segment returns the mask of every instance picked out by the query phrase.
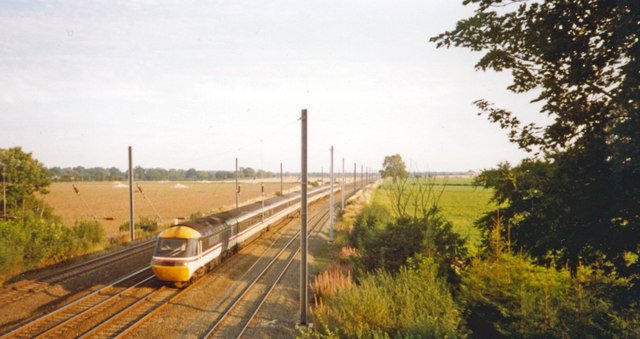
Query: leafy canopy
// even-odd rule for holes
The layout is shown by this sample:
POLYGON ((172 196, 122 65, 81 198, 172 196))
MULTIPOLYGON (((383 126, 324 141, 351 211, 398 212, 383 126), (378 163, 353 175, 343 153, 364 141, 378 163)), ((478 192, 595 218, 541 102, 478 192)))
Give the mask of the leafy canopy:
POLYGON ((406 178, 410 175, 406 169, 406 165, 399 153, 394 155, 384 157, 383 170, 380 171, 382 177, 391 177, 395 181, 400 178, 401 179, 406 178))
POLYGON ((544 0, 538 1, 516 0, 465 0, 463 4, 478 6, 473 16, 459 21, 454 29, 430 39, 440 47, 461 47, 485 53, 475 67, 480 70, 511 71, 513 83, 507 88, 515 93, 534 91, 538 95, 534 101, 543 103, 541 113, 554 119, 547 127, 521 123, 515 113, 496 107, 484 98, 475 102, 481 113, 507 131, 510 140, 531 153, 533 158, 514 168, 504 164, 497 170, 485 171, 479 182, 496 190, 496 200, 510 204, 505 215, 519 246, 541 261, 551 261, 560 266, 568 263, 574 272, 580 263, 599 263, 608 270, 633 279, 634 291, 640 293, 640 261, 629 260, 628 253, 640 254, 640 129, 640 2, 633 0, 544 0))
MULTIPOLYGON (((6 200, 7 210, 16 209, 20 208, 24 204, 29 205, 36 201, 35 193, 48 194, 47 188, 50 184, 50 173, 39 161, 33 158, 31 153, 26 153, 19 147, 6 149, 0 149, 0 175, 3 175, 6 188, 6 200)), ((3 196, 0 192, 0 200, 3 196)), ((1 210, 4 204, 3 203, 0 207, 1 210)))

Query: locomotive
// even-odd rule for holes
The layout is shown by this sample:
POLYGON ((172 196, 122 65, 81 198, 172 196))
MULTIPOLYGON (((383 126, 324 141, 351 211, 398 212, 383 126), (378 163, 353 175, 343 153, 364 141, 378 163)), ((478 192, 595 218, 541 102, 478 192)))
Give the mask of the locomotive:
MULTIPOLYGON (((177 224, 160 233, 158 237, 154 253, 151 262, 151 268, 157 278, 165 283, 181 288, 196 280, 225 259, 258 237, 286 217, 298 211, 300 207, 300 192, 295 192, 264 200, 264 204, 257 202, 232 210, 177 224)), ((318 200, 329 194, 329 187, 321 187, 308 190, 308 204, 318 200)))

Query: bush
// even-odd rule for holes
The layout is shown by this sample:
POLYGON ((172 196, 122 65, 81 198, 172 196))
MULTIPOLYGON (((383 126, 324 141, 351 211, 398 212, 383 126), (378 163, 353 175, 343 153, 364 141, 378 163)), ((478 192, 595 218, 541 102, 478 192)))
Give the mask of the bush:
MULTIPOLYGON (((134 223, 135 228, 143 231, 147 233, 152 233, 157 231, 158 227, 157 220, 152 219, 147 217, 140 217, 138 222, 134 223)), ((130 222, 126 221, 119 226, 119 230, 126 232, 130 230, 130 222)))
POLYGON ((325 300, 319 299, 313 315, 318 331, 314 334, 318 337, 331 337, 352 338, 361 337, 448 338, 467 337, 468 331, 463 324, 462 313, 453 300, 443 280, 437 277, 437 265, 430 259, 419 256, 409 261, 409 265, 401 267, 395 275, 382 270, 366 275, 359 286, 349 285, 350 287, 337 291, 325 300))
POLYGON ((443 218, 437 209, 433 209, 420 218, 399 218, 392 221, 389 212, 381 205, 372 204, 364 208, 354 224, 353 228, 348 237, 350 245, 360 250, 364 254, 357 265, 369 271, 381 268, 395 272, 411 257, 419 253, 432 257, 439 264, 440 270, 439 275, 447 278, 448 282, 456 284, 460 281, 454 268, 467 257, 468 253, 465 244, 466 240, 452 230, 451 224, 443 218))
POLYGON ((88 221, 80 221, 72 228, 66 227, 56 219, 49 219, 41 218, 29 211, 13 220, 0 222, 0 273, 0 282, 5 280, 20 272, 41 267, 45 265, 56 263, 85 252, 93 246, 100 243, 104 240, 104 230, 98 222, 88 221))
POLYGON ((95 244, 102 243, 105 239, 105 233, 104 229, 99 222, 95 221, 87 220, 76 221, 76 222, 72 229, 73 236, 79 241, 81 247, 86 249, 95 244))
POLYGON ((348 237, 348 241, 350 246, 355 248, 362 249, 366 248, 373 240, 377 231, 383 228, 385 224, 392 220, 388 211, 384 206, 376 204, 372 204, 364 207, 358 216, 348 237))
POLYGON ((192 221, 203 217, 206 215, 202 212, 200 211, 196 211, 198 212, 191 213, 188 219, 192 221))
POLYGON ((475 259, 470 269, 463 274, 460 298, 469 310, 469 325, 477 337, 488 337, 498 335, 521 338, 616 337, 640 337, 640 321, 637 310, 615 308, 613 290, 624 288, 625 282, 605 276, 601 273, 583 268, 579 270, 577 276, 572 279, 569 270, 558 271, 534 265, 528 259, 505 255, 500 256, 500 261, 475 259))

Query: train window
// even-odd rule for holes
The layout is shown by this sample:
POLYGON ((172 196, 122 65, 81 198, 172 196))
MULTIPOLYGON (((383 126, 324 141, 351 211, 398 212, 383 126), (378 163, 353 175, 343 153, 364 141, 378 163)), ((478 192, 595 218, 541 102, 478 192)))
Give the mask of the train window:
POLYGON ((165 238, 159 238, 158 241, 155 253, 155 256, 164 257, 185 257, 190 256, 194 252, 195 246, 190 242, 185 239, 165 238))

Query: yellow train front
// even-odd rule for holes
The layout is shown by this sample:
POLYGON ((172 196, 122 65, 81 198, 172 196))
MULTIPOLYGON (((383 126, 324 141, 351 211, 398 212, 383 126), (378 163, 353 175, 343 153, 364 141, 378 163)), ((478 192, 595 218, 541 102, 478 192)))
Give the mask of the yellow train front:
POLYGON ((214 232, 218 228, 208 223, 203 225, 194 223, 190 225, 188 223, 171 227, 159 235, 154 254, 151 263, 152 270, 158 279, 164 282, 173 284, 178 287, 182 287, 201 276, 208 270, 213 267, 218 260, 222 251, 223 243, 220 238, 220 232, 214 232))

